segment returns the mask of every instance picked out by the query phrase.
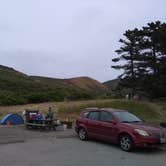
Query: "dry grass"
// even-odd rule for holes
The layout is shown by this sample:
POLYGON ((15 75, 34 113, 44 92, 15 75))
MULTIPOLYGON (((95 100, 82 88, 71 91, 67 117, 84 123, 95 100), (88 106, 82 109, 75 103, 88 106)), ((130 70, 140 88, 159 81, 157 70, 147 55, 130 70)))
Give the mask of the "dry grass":
POLYGON ((3 117, 5 114, 10 113, 15 113, 22 114, 23 110, 28 109, 40 110, 40 114, 41 112, 44 116, 50 106, 53 110, 55 115, 57 118, 66 119, 75 119, 79 112, 81 112, 77 110, 85 107, 89 105, 91 106, 96 105, 96 103, 100 102, 101 103, 110 102, 110 100, 90 100, 88 101, 73 101, 67 102, 69 101, 61 102, 51 102, 35 104, 18 105, 16 106, 0 106, 0 117, 3 117))
POLYGON ((69 79, 69 82, 75 86, 85 90, 89 90, 91 91, 93 89, 98 89, 104 91, 106 90, 106 87, 102 84, 96 80, 93 79, 88 77, 76 77, 78 78, 73 78, 69 79))
POLYGON ((148 102, 138 102, 122 100, 114 100, 109 99, 105 100, 91 100, 85 101, 57 102, 52 102, 36 104, 32 104, 13 106, 6 106, 0 107, 0 117, 4 116, 7 113, 17 113, 22 114, 22 111, 26 109, 35 109, 40 110, 40 111, 43 115, 47 112, 48 108, 48 107, 52 107, 54 111, 55 115, 56 118, 65 119, 75 120, 76 116, 80 113, 83 108, 90 107, 110 107, 115 108, 126 109, 134 113, 143 119, 152 122, 166 121, 166 102, 156 102, 152 103, 148 102))

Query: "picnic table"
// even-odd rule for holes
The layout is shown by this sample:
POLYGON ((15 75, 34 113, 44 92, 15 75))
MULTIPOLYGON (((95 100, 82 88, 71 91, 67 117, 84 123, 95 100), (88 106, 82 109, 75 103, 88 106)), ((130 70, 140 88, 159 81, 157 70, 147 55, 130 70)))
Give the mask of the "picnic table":
POLYGON ((61 124, 58 124, 56 120, 46 120, 42 119, 44 120, 30 120, 24 124, 26 125, 26 128, 31 129, 29 128, 35 129, 40 129, 38 128, 43 129, 47 129, 52 130, 50 129, 56 130, 56 127, 60 125, 61 124))
POLYGON ((56 130, 56 127, 62 125, 58 119, 39 119, 31 118, 31 115, 36 114, 40 113, 39 112, 38 110, 25 110, 25 127, 28 129, 43 129, 56 130))

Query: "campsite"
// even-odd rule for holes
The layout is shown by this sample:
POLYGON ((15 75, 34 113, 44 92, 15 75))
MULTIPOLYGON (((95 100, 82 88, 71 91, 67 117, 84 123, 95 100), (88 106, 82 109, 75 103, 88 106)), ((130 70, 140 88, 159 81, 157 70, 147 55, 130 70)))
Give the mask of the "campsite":
POLYGON ((166 17, 166 0, 124 0, 41 0, 13 0, 0 1, 0 166, 126 166, 166 166, 166 147, 166 17))

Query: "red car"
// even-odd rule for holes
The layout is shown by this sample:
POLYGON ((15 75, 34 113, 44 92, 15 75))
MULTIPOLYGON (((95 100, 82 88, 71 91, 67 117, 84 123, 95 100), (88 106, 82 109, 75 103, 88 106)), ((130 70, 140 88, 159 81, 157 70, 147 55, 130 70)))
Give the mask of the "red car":
POLYGON ((144 122, 140 119, 134 115, 127 111, 123 110, 108 108, 104 108, 100 109, 96 108, 86 108, 80 115, 77 119, 76 121, 76 125, 75 129, 78 134, 79 138, 82 140, 87 140, 88 138, 92 138, 100 140, 110 141, 119 144, 122 150, 126 151, 130 151, 131 150, 135 147, 147 147, 157 145, 165 144, 166 142, 166 132, 164 128, 156 127, 148 124, 144 122))

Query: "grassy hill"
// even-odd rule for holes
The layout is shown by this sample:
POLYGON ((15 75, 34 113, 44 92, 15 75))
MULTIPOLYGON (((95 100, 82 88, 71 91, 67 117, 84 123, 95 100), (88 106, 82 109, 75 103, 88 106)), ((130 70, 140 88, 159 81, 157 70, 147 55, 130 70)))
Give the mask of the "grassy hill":
POLYGON ((96 80, 93 79, 88 77, 79 77, 68 79, 61 79, 53 78, 43 77, 35 76, 31 76, 31 78, 33 78, 36 82, 41 83, 45 86, 48 86, 49 88, 66 87, 74 88, 76 89, 83 90, 91 92, 96 92, 94 93, 100 92, 98 93, 106 91, 106 87, 101 83, 96 80))
POLYGON ((33 76, 29 76, 25 74, 15 70, 15 69, 0 65, 0 105, 7 105, 22 104, 33 103, 49 101, 75 100, 82 99, 91 99, 106 92, 106 88, 99 82, 93 79, 87 77, 83 77, 68 79, 59 79, 43 77, 33 76))
POLYGON ((76 87, 84 90, 91 91, 99 92, 106 91, 106 87, 102 84, 96 80, 93 79, 88 77, 76 77, 78 78, 73 78, 66 80, 67 82, 76 87))

